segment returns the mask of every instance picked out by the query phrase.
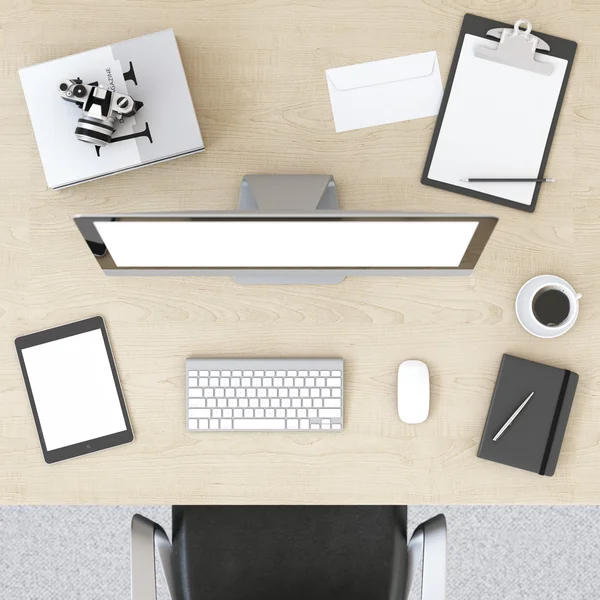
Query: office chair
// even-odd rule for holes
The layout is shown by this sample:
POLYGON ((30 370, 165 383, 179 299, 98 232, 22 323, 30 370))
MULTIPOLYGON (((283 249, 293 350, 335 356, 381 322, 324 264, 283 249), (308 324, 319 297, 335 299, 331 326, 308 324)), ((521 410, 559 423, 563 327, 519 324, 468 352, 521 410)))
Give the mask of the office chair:
POLYGON ((162 526, 138 514, 132 518, 131 554, 132 600, 156 600, 155 548, 158 553, 171 598, 179 600, 407 600, 413 578, 422 559, 422 600, 444 600, 446 569, 446 520, 441 514, 419 525, 407 545, 407 509, 403 506, 304 506, 173 506, 172 546, 162 526))

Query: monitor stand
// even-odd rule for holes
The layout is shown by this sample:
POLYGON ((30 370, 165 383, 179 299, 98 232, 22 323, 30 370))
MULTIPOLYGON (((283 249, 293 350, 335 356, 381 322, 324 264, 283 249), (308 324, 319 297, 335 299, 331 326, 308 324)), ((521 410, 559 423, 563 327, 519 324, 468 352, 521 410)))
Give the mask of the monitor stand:
MULTIPOLYGON (((339 210, 335 181, 331 175, 245 175, 242 181, 238 209, 242 211, 258 211, 271 214, 280 212, 284 217, 286 212, 305 213, 309 214, 317 210, 339 210)), ((338 284, 344 280, 346 276, 328 273, 320 274, 318 270, 307 270, 300 273, 282 270, 271 273, 265 271, 264 274, 237 274, 232 278, 237 284, 338 284)))

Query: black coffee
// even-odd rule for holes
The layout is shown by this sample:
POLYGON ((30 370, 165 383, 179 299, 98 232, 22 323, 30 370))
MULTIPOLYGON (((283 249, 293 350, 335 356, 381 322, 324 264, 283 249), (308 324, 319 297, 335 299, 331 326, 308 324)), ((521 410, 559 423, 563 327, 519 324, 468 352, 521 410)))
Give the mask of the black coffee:
POLYGON ((536 318, 541 324, 551 327, 561 325, 567 318, 570 311, 570 302, 568 297, 561 291, 554 289, 541 290, 533 299, 533 311, 536 318))

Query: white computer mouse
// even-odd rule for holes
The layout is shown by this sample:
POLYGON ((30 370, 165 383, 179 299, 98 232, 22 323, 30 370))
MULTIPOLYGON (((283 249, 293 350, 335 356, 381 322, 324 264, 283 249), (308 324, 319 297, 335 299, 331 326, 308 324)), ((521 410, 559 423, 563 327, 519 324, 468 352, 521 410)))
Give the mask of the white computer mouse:
POLYGON ((410 424, 415 424, 424 422, 427 418, 429 413, 430 395, 430 390, 429 371, 427 366, 424 362, 417 360, 408 360, 401 363, 398 370, 397 386, 398 406, 398 417, 404 422, 410 424))

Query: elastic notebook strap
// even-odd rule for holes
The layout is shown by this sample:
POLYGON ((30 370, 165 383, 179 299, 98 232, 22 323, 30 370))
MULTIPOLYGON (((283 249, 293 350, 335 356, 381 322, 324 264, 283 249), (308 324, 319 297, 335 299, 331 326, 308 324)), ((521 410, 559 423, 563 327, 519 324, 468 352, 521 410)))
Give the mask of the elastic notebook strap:
POLYGON ((562 382, 558 400, 553 417, 548 439, 546 445, 539 473, 541 475, 545 474, 557 431, 558 425, 562 412, 568 384, 571 373, 572 372, 566 369, 562 382))

